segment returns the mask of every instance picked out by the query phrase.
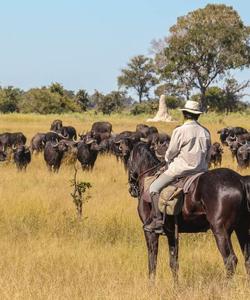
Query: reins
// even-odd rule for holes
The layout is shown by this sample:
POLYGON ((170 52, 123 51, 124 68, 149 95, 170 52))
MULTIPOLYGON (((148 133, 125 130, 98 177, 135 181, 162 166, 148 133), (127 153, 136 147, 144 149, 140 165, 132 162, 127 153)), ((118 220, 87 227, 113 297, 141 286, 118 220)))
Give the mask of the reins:
POLYGON ((146 170, 140 174, 138 176, 136 181, 139 181, 140 178, 147 173, 156 169, 162 165, 163 166, 167 163, 164 161, 160 163, 155 166, 152 167, 146 170))

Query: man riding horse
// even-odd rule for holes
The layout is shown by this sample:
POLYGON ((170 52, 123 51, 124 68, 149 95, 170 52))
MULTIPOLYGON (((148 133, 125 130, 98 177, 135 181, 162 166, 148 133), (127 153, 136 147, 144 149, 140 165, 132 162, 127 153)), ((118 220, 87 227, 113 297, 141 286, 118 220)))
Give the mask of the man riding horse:
POLYGON ((154 214, 152 222, 144 226, 144 230, 150 232, 154 232, 158 234, 163 234, 163 218, 158 206, 160 193, 163 189, 179 178, 198 173, 207 171, 208 169, 209 156, 211 145, 211 139, 209 131, 198 123, 197 121, 202 112, 200 109, 198 102, 188 100, 185 105, 185 106, 181 111, 183 112, 184 120, 184 124, 176 128, 173 132, 169 146, 165 156, 166 164, 166 169, 150 186, 149 190, 151 198, 153 213, 154 214))

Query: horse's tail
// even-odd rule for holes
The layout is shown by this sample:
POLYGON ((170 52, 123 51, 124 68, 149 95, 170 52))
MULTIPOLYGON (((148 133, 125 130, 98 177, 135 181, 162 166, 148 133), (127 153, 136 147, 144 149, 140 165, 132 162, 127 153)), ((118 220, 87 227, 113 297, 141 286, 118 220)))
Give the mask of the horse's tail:
POLYGON ((244 179, 244 186, 246 198, 248 211, 250 212, 250 176, 245 176, 243 177, 244 179))

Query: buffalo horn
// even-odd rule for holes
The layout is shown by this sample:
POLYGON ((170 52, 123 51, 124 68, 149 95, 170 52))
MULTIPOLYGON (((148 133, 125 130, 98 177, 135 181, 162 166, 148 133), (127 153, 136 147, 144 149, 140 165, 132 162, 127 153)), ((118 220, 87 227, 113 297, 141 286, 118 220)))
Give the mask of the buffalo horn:
POLYGON ((57 140, 57 143, 51 146, 54 148, 58 147, 59 144, 57 140))
POLYGON ((90 139, 86 141, 86 144, 90 144, 94 142, 94 139, 90 139))

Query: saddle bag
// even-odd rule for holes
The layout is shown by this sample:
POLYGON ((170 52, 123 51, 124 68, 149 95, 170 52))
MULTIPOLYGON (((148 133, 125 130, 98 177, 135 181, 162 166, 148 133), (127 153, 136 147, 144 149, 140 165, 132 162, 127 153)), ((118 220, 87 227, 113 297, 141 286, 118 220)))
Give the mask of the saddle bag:
MULTIPOLYGON (((163 189, 160 194, 159 205, 159 210, 163 213, 164 213, 164 209, 167 215, 177 215, 181 212, 183 204, 183 192, 182 194, 183 189, 177 185, 173 184, 170 184, 170 185, 163 189)), ((150 201, 146 201, 148 202, 151 201, 149 193, 149 187, 158 176, 148 176, 150 177, 145 177, 144 182, 144 193, 148 194, 144 197, 150 201)))

